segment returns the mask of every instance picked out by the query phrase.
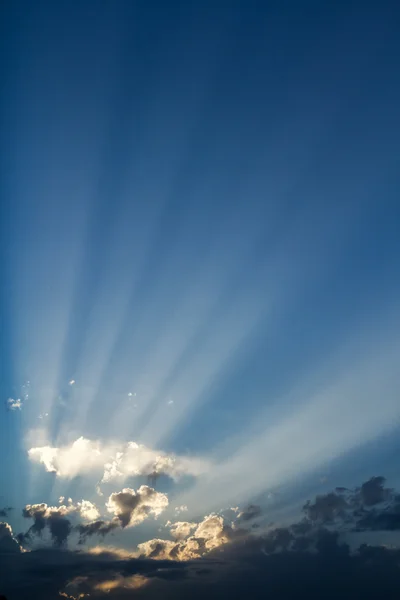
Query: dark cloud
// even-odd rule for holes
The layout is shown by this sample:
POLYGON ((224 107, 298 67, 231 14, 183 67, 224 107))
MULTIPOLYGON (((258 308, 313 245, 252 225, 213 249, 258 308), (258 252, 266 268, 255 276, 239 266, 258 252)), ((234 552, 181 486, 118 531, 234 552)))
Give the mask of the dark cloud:
POLYGON ((389 500, 394 490, 384 487, 385 482, 385 478, 381 476, 377 477, 373 477, 367 482, 363 483, 360 489, 360 498, 363 505, 368 506, 374 506, 382 502, 389 500))
POLYGON ((95 587, 103 582, 117 579, 121 580, 135 575, 150 579, 155 578, 167 581, 181 579, 187 577, 187 565, 183 563, 176 563, 172 561, 155 561, 147 559, 122 559, 117 555, 111 552, 96 554, 58 549, 46 550, 42 549, 24 553, 2 554, 0 558, 0 591, 15 600, 25 600, 29 589, 29 600, 53 600, 58 597, 60 591, 68 594, 75 587, 79 593, 86 593, 89 588, 95 597, 106 597, 102 591, 96 592, 95 587), (74 586, 66 587, 73 582, 74 586))
POLYGON ((23 517, 33 519, 34 523, 26 533, 17 536, 21 543, 28 543, 35 536, 41 536, 44 530, 47 528, 55 545, 59 547, 65 545, 72 530, 72 526, 71 522, 67 517, 68 512, 66 512, 65 507, 57 507, 59 508, 49 507, 44 504, 28 505, 22 511, 23 517))
POLYGON ((0 555, 7 553, 20 553, 21 549, 16 539, 14 538, 11 526, 7 523, 3 522, 0 522, 0 555))
MULTIPOLYGON (((356 596, 368 600, 398 600, 400 596, 400 550, 362 544, 357 551, 352 552, 342 536, 341 522, 350 536, 359 531, 360 520, 364 531, 397 528, 397 522, 388 520, 388 515, 400 515, 400 498, 391 490, 385 489, 383 478, 372 478, 369 485, 352 490, 340 488, 305 504, 303 519, 286 527, 279 527, 261 535, 240 529, 240 535, 231 527, 222 524, 219 516, 208 516, 197 529, 196 537, 176 541, 156 540, 147 543, 148 554, 139 558, 126 558, 126 554, 110 551, 92 553, 62 550, 21 552, 8 526, 3 528, 5 542, 13 551, 2 551, 0 566, 1 591, 14 600, 24 600, 27 589, 32 590, 31 600, 50 600, 62 593, 64 597, 77 598, 82 594, 90 594, 90 598, 125 600, 133 597, 144 600, 182 600, 189 597, 193 600, 212 600, 223 597, 232 600, 247 598, 295 599, 305 596, 309 600, 330 599, 353 600, 356 596), (204 557, 196 555, 185 561, 181 546, 189 541, 193 544, 202 541, 205 550, 206 543, 212 541, 211 548, 204 557), (213 545, 219 535, 226 541, 221 545, 213 545)), ((34 524, 39 532, 48 526, 48 516, 43 505, 26 508, 26 515, 35 520, 34 524)), ((114 522, 98 521, 78 529, 81 535, 102 535, 114 522)))
POLYGON ((348 507, 346 500, 340 495, 334 492, 321 496, 317 496, 314 502, 309 501, 304 505, 303 509, 307 517, 310 521, 324 523, 332 521, 337 517, 342 518, 345 516, 345 512, 348 507))
POLYGON ((111 532, 120 527, 120 523, 116 520, 110 521, 99 520, 88 524, 80 524, 75 527, 75 530, 79 533, 80 539, 80 543, 83 543, 89 537, 95 535, 99 536, 104 537, 111 532))
POLYGON ((338 487, 334 491, 324 495, 317 496, 314 502, 308 502, 304 505, 303 510, 306 516, 306 522, 324 524, 341 522, 358 530, 392 530, 400 528, 400 499, 393 489, 385 487, 385 478, 381 476, 374 476, 357 488, 353 489, 338 487))
POLYGON ((238 516, 238 521, 245 522, 255 519, 261 516, 262 514, 262 510, 260 506, 258 505, 251 504, 245 508, 238 516))
POLYGON ((6 518, 8 517, 10 513, 13 509, 12 507, 5 507, 0 509, 0 518, 6 518))
POLYGON ((167 496, 146 485, 142 485, 137 491, 129 488, 125 488, 120 492, 111 494, 107 504, 108 510, 113 513, 120 522, 122 528, 136 525, 142 522, 151 514, 158 516, 168 505, 168 500, 167 496))
POLYGON ((370 511, 357 521, 356 528, 363 531, 391 531, 400 530, 400 502, 395 502, 381 510, 374 510, 370 511))
POLYGON ((1 580, 4 586, 3 592, 15 600, 26 598, 26 590, 29 589, 32 600, 48 600, 56 598, 59 591, 77 598, 79 594, 90 594, 90 598, 117 600, 135 598, 145 600, 183 600, 189 598, 196 600, 263 598, 292 600, 305 596, 309 600, 331 599, 352 600, 357 596, 366 600, 399 600, 399 570, 400 552, 363 545, 356 554, 351 555, 347 546, 340 543, 335 532, 319 531, 317 552, 283 551, 267 555, 263 553, 264 542, 263 538, 250 538, 213 551, 208 559, 201 558, 194 561, 182 562, 130 559, 122 560, 110 553, 94 556, 89 554, 64 551, 38 551, 16 556, 6 561, 7 573, 1 580))
POLYGON ((263 551, 267 553, 271 553, 277 551, 285 551, 289 549, 291 543, 294 539, 293 533, 291 532, 289 528, 276 528, 265 537, 265 541, 263 551))

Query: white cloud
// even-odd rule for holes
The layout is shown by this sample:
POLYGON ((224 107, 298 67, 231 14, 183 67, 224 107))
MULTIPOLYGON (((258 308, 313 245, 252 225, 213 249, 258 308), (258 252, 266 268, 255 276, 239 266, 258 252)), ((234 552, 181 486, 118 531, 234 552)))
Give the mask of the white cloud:
POLYGON ((83 500, 77 503, 77 508, 82 518, 88 521, 94 521, 100 518, 100 512, 96 506, 96 505, 91 502, 87 500, 83 500))
MULTIPOLYGON (((24 511, 26 516, 34 517, 35 515, 39 515, 45 519, 49 518, 53 515, 65 516, 73 514, 80 515, 81 518, 87 521, 96 521, 100 516, 100 512, 95 504, 87 500, 78 501, 75 504, 70 497, 67 504, 62 504, 59 506, 49 506, 45 503, 37 504, 26 504, 24 511)), ((64 497, 60 497, 60 501, 64 502, 64 497)))
POLYGON ((169 503, 167 495, 157 491, 147 485, 143 485, 136 491, 130 488, 125 488, 120 492, 111 494, 106 505, 109 512, 115 515, 119 520, 122 527, 132 527, 141 523, 151 515, 155 517, 159 516, 167 507, 169 503))
POLYGON ((129 476, 153 473, 161 474, 165 474, 176 480, 185 475, 199 475, 207 471, 208 467, 208 463, 204 460, 173 455, 151 449, 143 445, 132 442, 128 442, 123 450, 117 453, 113 461, 105 464, 103 479, 104 482, 110 481, 117 478, 125 478, 129 476))
POLYGON ((167 524, 170 528, 171 534, 175 539, 184 539, 188 537, 191 533, 198 525, 197 523, 193 522, 181 521, 173 523, 168 522, 167 524))
POLYGON ((13 411, 20 410, 22 409, 22 404, 23 406, 22 400, 18 398, 18 399, 9 398, 7 401, 7 405, 9 409, 13 411))
POLYGON ((165 474, 176 480, 186 475, 197 476, 206 472, 210 467, 209 462, 203 459, 193 457, 179 456, 152 449, 132 441, 124 444, 106 444, 81 437, 68 445, 60 447, 53 447, 48 445, 31 448, 28 452, 29 458, 44 465, 47 471, 56 473, 59 477, 71 478, 79 474, 89 473, 95 471, 103 471, 102 482, 109 482, 117 479, 124 480, 128 477, 133 476, 154 474, 165 474))
POLYGON ((88 473, 96 469, 102 468, 104 464, 104 454, 101 449, 99 443, 81 437, 74 441, 71 445, 58 448, 56 447, 47 446, 32 448, 28 451, 28 455, 31 460, 44 464, 47 471, 56 473, 59 477, 70 478, 82 473, 88 473))
POLYGON ((167 523, 175 540, 152 539, 138 545, 138 555, 156 559, 188 560, 199 557, 220 546, 228 542, 230 538, 228 534, 233 534, 230 526, 226 524, 221 516, 210 514, 199 523, 185 522, 167 523), (193 530, 194 534, 190 535, 193 530))

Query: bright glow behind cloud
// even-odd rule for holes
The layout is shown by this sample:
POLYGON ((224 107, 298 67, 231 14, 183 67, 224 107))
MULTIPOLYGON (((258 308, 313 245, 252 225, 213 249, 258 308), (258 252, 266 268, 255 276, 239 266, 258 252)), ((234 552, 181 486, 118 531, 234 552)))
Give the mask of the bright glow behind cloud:
POLYGON ((154 450, 134 442, 123 444, 114 443, 106 444, 81 437, 70 444, 59 448, 49 446, 33 447, 28 452, 29 458, 44 465, 47 471, 56 473, 60 478, 72 478, 79 474, 95 472, 102 473, 102 482, 109 482, 117 479, 123 480, 131 476, 164 474, 176 480, 186 475, 198 476, 208 471, 211 465, 207 460, 194 457, 179 456, 154 450))
POLYGON ((111 494, 106 506, 108 511, 113 514, 120 521, 122 528, 135 526, 141 523, 150 515, 157 517, 166 509, 169 503, 167 495, 157 491, 143 484, 137 491, 130 488, 125 488, 120 492, 111 494))

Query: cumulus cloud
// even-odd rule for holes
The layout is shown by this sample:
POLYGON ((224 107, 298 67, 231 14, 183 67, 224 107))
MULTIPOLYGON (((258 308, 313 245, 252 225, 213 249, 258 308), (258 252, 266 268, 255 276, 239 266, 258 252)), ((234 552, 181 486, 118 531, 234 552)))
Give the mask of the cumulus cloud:
POLYGON ((82 518, 88 521, 94 521, 100 517, 100 513, 96 505, 91 502, 86 500, 82 500, 82 501, 77 503, 76 509, 80 514, 82 518))
POLYGON ((4 522, 0 522, 0 554, 5 553, 20 553, 22 549, 21 548, 17 540, 14 538, 12 528, 8 523, 4 522))
POLYGON ((28 455, 31 460, 43 464, 47 471, 56 473, 59 477, 71 478, 79 474, 88 473, 100 468, 104 465, 104 456, 100 443, 80 437, 71 444, 60 448, 56 447, 46 446, 32 448, 28 451, 28 455))
POLYGON ((366 506, 373 506, 390 499, 393 493, 393 490, 384 487, 385 479, 382 475, 377 477, 373 477, 369 480, 363 483, 359 491, 360 497, 361 502, 366 506))
POLYGON ((47 471, 56 473, 61 478, 72 478, 79 474, 95 472, 102 472, 102 482, 108 482, 119 479, 124 480, 129 477, 143 475, 152 477, 156 480, 159 475, 167 475, 176 481, 185 475, 198 476, 206 472, 210 468, 207 460, 193 457, 179 456, 152 449, 132 441, 125 444, 106 444, 81 437, 68 445, 60 447, 47 446, 33 447, 28 451, 28 455, 31 460, 44 465, 47 471))
POLYGON ((34 536, 41 536, 45 529, 48 528, 54 544, 61 547, 65 545, 72 528, 71 522, 66 517, 73 509, 63 505, 59 507, 49 507, 44 503, 39 504, 27 505, 23 510, 23 517, 34 520, 33 524, 26 534, 23 534, 20 539, 23 541, 28 541, 34 536))
POLYGON ((145 542, 138 544, 138 557, 161 560, 174 560, 183 561, 192 559, 200 556, 200 546, 197 540, 192 538, 178 542, 170 540, 154 538, 145 542))
POLYGON ((122 528, 138 525, 151 515, 157 517, 168 507, 168 499, 167 495, 157 491, 147 485, 143 485, 136 491, 130 488, 125 488, 120 492, 111 494, 106 505, 109 512, 113 514, 120 521, 122 528))
MULTIPOLYGON (((375 477, 354 489, 339 488, 324 495, 317 496, 314 501, 307 502, 303 508, 303 518, 287 527, 277 527, 256 538, 264 540, 260 551, 267 555, 282 552, 318 551, 326 544, 338 544, 330 534, 347 533, 355 533, 359 531, 367 531, 400 529, 400 498, 393 490, 384 487, 385 480, 381 477, 375 477)), ((167 522, 173 540, 156 538, 138 545, 139 555, 154 559, 170 559, 184 561, 207 555, 220 548, 225 547, 227 543, 254 537, 254 530, 251 525, 252 521, 262 513, 260 506, 250 505, 239 513, 234 521, 229 523, 220 515, 214 514, 208 515, 199 523, 180 521, 175 523, 167 522), (250 529, 243 528, 247 524, 250 529)))
POLYGON ((232 540, 237 538, 243 534, 242 530, 234 530, 230 524, 225 523, 224 518, 219 515, 212 514, 205 517, 200 523, 186 522, 167 523, 174 540, 168 540, 156 538, 145 542, 138 545, 139 556, 155 559, 169 559, 183 561, 190 560, 202 556, 232 540))
POLYGON ((312 523, 327 526, 334 526, 341 529, 361 531, 366 530, 393 530, 400 529, 400 497, 393 489, 385 487, 385 478, 380 476, 371 478, 360 486, 353 489, 343 488, 338 488, 327 494, 319 496, 312 502, 307 502, 303 508, 307 519, 312 523))
POLYGON ((308 518, 312 521, 324 523, 332 521, 336 518, 344 518, 346 514, 346 510, 349 506, 347 501, 343 496, 333 492, 332 492, 322 496, 317 496, 314 502, 307 502, 304 508, 308 518))
POLYGON ((100 517, 100 513, 97 507, 91 501, 83 500, 74 504, 70 498, 67 505, 53 506, 49 506, 45 503, 29 505, 31 504, 26 505, 22 513, 25 518, 31 519, 35 522, 25 534, 20 534, 19 538, 21 542, 29 542, 35 536, 41 536, 46 528, 50 533, 51 537, 55 545, 60 546, 64 546, 73 528, 73 526, 69 517, 72 515, 78 516, 87 521, 92 521, 100 517))
POLYGON ((194 522, 178 521, 179 522, 172 523, 168 522, 167 525, 170 529, 171 535, 176 539, 184 539, 188 537, 191 533, 198 525, 198 524, 194 522))

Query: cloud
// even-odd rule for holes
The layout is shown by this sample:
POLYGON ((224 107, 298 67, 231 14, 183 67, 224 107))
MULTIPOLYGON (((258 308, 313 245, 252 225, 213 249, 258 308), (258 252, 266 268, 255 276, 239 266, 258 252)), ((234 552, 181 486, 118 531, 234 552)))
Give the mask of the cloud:
POLYGON ((346 510, 349 506, 345 498, 337 493, 332 492, 322 496, 317 496, 314 502, 307 502, 303 508, 307 516, 311 521, 316 522, 324 523, 332 521, 336 518, 344 518, 346 514, 346 510))
POLYGON ((152 449, 132 441, 122 444, 118 443, 106 444, 81 437, 68 445, 60 447, 45 446, 33 447, 28 450, 28 455, 31 460, 44 465, 47 471, 56 473, 61 478, 71 478, 81 474, 96 472, 102 472, 102 481, 124 480, 129 477, 142 475, 155 477, 162 474, 177 480, 186 475, 198 476, 208 471, 210 466, 207 460, 194 457, 179 456, 152 449))
POLYGON ((18 399, 9 398, 7 401, 7 406, 9 410, 14 411, 21 410, 23 405, 23 404, 22 400, 18 398, 18 399))
POLYGON ((138 525, 151 515, 158 517, 167 507, 169 502, 167 495, 157 491, 147 485, 143 485, 136 491, 129 488, 125 488, 120 492, 111 494, 106 505, 109 512, 115 515, 120 522, 123 528, 138 525))
POLYGON ((70 498, 68 504, 55 507, 49 506, 45 503, 29 505, 26 505, 22 512, 24 518, 33 519, 34 523, 25 534, 20 534, 19 538, 22 543, 26 543, 36 536, 42 536, 45 529, 49 530, 52 539, 55 545, 60 547, 66 544, 69 536, 73 529, 72 523, 69 517, 73 515, 78 516, 85 520, 90 521, 99 518, 100 514, 99 510, 92 502, 85 500, 80 501, 74 504, 70 498))
POLYGON ((172 536, 176 539, 184 539, 188 537, 191 533, 197 526, 198 524, 194 522, 179 521, 174 523, 168 523, 170 530, 172 536))
POLYGON ((21 547, 16 539, 14 538, 11 526, 5 522, 0 522, 0 555, 4 553, 19 553, 22 551, 21 547))
POLYGON ((127 590, 137 589, 141 588, 149 582, 149 579, 142 575, 136 575, 125 577, 121 575, 117 575, 114 579, 106 580, 96 584, 93 586, 93 590, 108 593, 111 591, 120 589, 127 590))
MULTIPOLYGON (((283 552, 318 551, 322 544, 333 543, 330 534, 348 533, 353 534, 360 531, 367 531, 400 529, 400 498, 393 490, 384 487, 385 479, 381 477, 374 477, 355 489, 339 488, 324 495, 320 495, 303 506, 303 518, 287 527, 277 527, 257 537, 263 541, 261 551, 265 554, 283 552)), ((199 523, 180 521, 167 524, 174 539, 170 540, 156 538, 138 545, 140 556, 157 559, 189 560, 208 555, 213 551, 237 540, 254 539, 254 530, 251 526, 252 520, 261 514, 261 507, 249 504, 236 518, 232 523, 226 522, 222 515, 212 514, 207 516, 199 523), (247 523, 250 529, 243 528, 247 523)))
POLYGON ((246 522, 257 518, 262 515, 262 510, 260 506, 256 505, 250 504, 244 510, 239 513, 237 518, 239 522, 240 521, 246 522))
POLYGON ((303 508, 307 519, 315 524, 324 525, 334 525, 342 530, 362 531, 393 530, 400 529, 400 497, 393 489, 385 487, 385 477, 379 476, 370 479, 354 489, 340 488, 321 496, 317 496, 314 502, 307 502, 303 508))
MULTIPOLYGON (((360 487, 352 489, 338 488, 305 504, 302 517, 291 525, 278 527, 260 535, 248 530, 237 529, 220 515, 210 514, 198 523, 178 521, 167 526, 176 533, 175 539, 167 540, 154 539, 139 545, 137 555, 116 549, 93 548, 90 552, 63 550, 21 552, 7 523, 0 526, 0 579, 3 587, 2 592, 18 600, 26 598, 26 589, 32 589, 41 600, 52 600, 58 595, 75 600, 89 594, 91 598, 111 597, 115 600, 129 599, 133 593, 143 600, 154 600, 160 597, 180 600, 189 597, 193 600, 227 597, 240 600, 245 597, 282 597, 289 600, 304 595, 311 600, 330 598, 353 599, 355 589, 358 595, 368 600, 382 597, 395 600, 398 592, 400 550, 364 544, 352 552, 344 536, 356 535, 359 520, 368 516, 377 517, 398 510, 400 502, 398 494, 386 486, 383 478, 372 478, 360 487), (341 512, 342 503, 332 496, 342 497, 346 504, 345 513, 341 512), (378 496, 370 491, 376 488, 380 490, 378 496), (341 523, 347 525, 343 531, 341 523)), ((145 494, 140 488, 137 492, 127 489, 117 494, 116 507, 121 516, 131 519, 145 494)), ((28 505, 27 512, 39 518, 53 514, 54 508, 41 505, 28 505)), ((65 505, 59 512, 62 518, 68 518, 72 514, 65 505)), ((101 528, 102 522, 92 528, 101 528)))
POLYGON ((28 553, 8 555, 0 564, 2 591, 16 600, 24 600, 27 588, 43 600, 53 600, 58 595, 75 600, 89 594, 91 598, 131 599, 133 594, 143 600, 155 600, 159 598, 182 600, 189 597, 193 600, 212 600, 223 597, 235 600, 263 597, 294 599, 304 595, 310 600, 329 598, 354 599, 355 589, 358 596, 368 600, 379 598, 396 600, 398 592, 398 568, 400 552, 380 547, 363 546, 353 555, 348 552, 348 548, 340 543, 334 533, 326 532, 319 537, 318 549, 314 552, 302 551, 281 551, 265 555, 262 551, 264 538, 250 537, 245 543, 239 542, 214 550, 208 559, 201 558, 185 562, 113 557, 107 553, 94 555, 83 552, 59 551, 33 551, 28 553))
POLYGON ((98 553, 79 552, 62 549, 40 549, 27 552, 2 553, 0 561, 0 592, 15 600, 25 600, 29 589, 29 597, 45 600, 54 600, 60 593, 64 597, 76 599, 82 594, 89 594, 96 597, 106 597, 101 583, 114 580, 123 585, 123 579, 133 585, 133 576, 142 576, 148 578, 169 579, 171 571, 178 571, 185 577, 185 566, 171 561, 166 562, 143 559, 124 558, 108 552, 98 553))
POLYGON ((205 517, 200 523, 184 522, 168 523, 172 536, 175 540, 168 540, 156 538, 145 542, 138 545, 139 556, 155 559, 170 559, 174 560, 185 561, 200 557, 238 537, 243 535, 243 529, 234 530, 230 524, 225 523, 224 518, 218 515, 212 514, 205 517))
POLYGON ((94 521, 100 517, 100 513, 96 505, 91 502, 86 500, 82 500, 82 501, 77 503, 76 509, 80 514, 83 519, 90 521, 94 521))
POLYGON ((363 483, 360 489, 360 493, 361 501, 365 506, 373 506, 382 502, 389 499, 392 493, 392 490, 384 488, 385 478, 381 476, 376 477, 372 477, 369 481, 363 483))
POLYGON ((33 519, 34 523, 25 535, 24 533, 20 539, 23 541, 28 541, 34 536, 41 536, 45 529, 48 528, 52 539, 55 545, 60 547, 66 544, 68 537, 72 530, 71 521, 65 517, 72 511, 67 506, 53 507, 49 507, 44 503, 40 504, 28 505, 23 509, 23 517, 33 519))
POLYGON ((101 469, 104 464, 104 454, 99 443, 81 437, 68 446, 61 447, 61 448, 46 446, 31 448, 28 452, 29 459, 44 465, 47 471, 56 473, 59 477, 72 478, 79 474, 89 473, 97 469, 101 469))
POLYGON ((75 530, 79 533, 80 539, 80 544, 87 540, 88 537, 95 535, 103 537, 118 528, 120 524, 118 520, 106 521, 102 520, 98 520, 88 524, 80 524, 75 527, 75 530))
POLYGON ((14 509, 11 507, 5 507, 1 509, 0 510, 0 517, 8 517, 9 513, 14 509))

